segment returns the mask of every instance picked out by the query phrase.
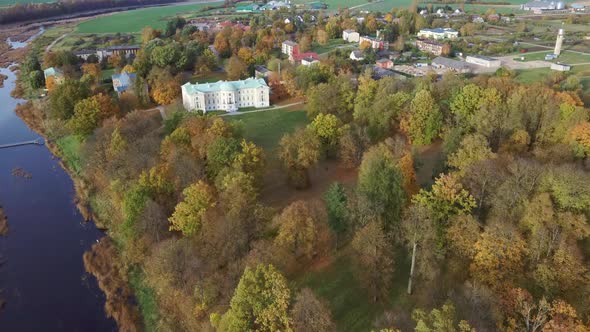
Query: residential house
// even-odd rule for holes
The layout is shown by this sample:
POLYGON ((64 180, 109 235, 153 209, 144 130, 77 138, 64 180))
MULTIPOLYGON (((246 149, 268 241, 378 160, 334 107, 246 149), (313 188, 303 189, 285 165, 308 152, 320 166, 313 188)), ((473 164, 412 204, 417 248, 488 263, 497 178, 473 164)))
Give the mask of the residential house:
POLYGON ((183 103, 184 107, 189 111, 204 111, 223 110, 229 112, 237 111, 239 108, 248 107, 260 108, 269 106, 269 99, 270 89, 264 79, 250 78, 245 80, 233 81, 220 81, 213 83, 192 84, 189 82, 181 86, 183 103))
POLYGON ((473 16, 472 21, 474 23, 480 23, 480 24, 485 22, 483 17, 479 16, 473 16))
POLYGON ((354 61, 360 61, 364 60, 364 56, 362 51, 360 50, 353 50, 350 54, 349 58, 354 61))
POLYGON ((115 74, 111 76, 112 80, 113 87, 119 96, 124 92, 128 91, 129 89, 133 87, 136 77, 136 73, 128 73, 124 71, 119 74, 115 74))
POLYGON ((394 63, 392 60, 387 58, 383 58, 376 61, 376 66, 377 66, 384 69, 392 69, 394 65, 394 63))
POLYGON ((287 55, 292 62, 293 56, 293 55, 299 53, 299 44, 293 41, 287 40, 282 43, 281 53, 282 51, 282 53, 287 55))
POLYGON ((44 77, 46 81, 49 77, 54 77, 55 82, 59 84, 59 83, 63 82, 64 78, 64 75, 62 71, 56 68, 52 67, 51 67, 44 70, 44 77))
POLYGON ((416 46, 420 51, 432 54, 437 56, 449 54, 451 49, 449 44, 444 44, 433 41, 428 40, 424 40, 418 39, 415 43, 416 46))
POLYGON ((440 40, 443 39, 454 39, 458 38, 459 32, 453 29, 449 28, 436 28, 432 29, 423 29, 418 32, 417 36, 420 38, 440 40))
POLYGON ((371 48, 377 50, 381 50, 389 48, 389 44, 381 39, 382 38, 376 38, 368 36, 361 36, 359 39, 359 44, 369 43, 371 48))
POLYGON ((319 63, 319 60, 316 58, 312 56, 306 56, 301 59, 301 65, 307 66, 311 66, 311 65, 319 63))
POLYGON ((343 31, 343 35, 342 36, 343 40, 350 43, 354 42, 358 42, 360 41, 360 37, 359 33, 354 30, 350 29, 348 29, 343 31))
POLYGON ((442 69, 446 69, 454 72, 461 73, 467 73, 471 71, 471 67, 465 62, 443 57, 438 57, 433 59, 431 64, 433 68, 442 69))
POLYGON ((319 56, 316 52, 312 52, 300 53, 298 52, 293 54, 292 58, 290 59, 292 63, 297 64, 303 64, 304 58, 307 64, 311 62, 315 63, 319 62, 319 56))
POLYGON ((255 66, 255 77, 258 78, 268 78, 272 72, 272 71, 267 68, 266 66, 258 65, 259 66, 255 66))

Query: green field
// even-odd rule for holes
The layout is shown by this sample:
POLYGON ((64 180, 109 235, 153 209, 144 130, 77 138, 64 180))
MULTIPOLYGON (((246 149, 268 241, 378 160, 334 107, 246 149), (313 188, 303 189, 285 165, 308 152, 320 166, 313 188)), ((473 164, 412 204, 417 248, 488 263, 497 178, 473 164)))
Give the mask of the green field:
POLYGON ((282 136, 286 133, 291 132, 300 127, 305 126, 308 122, 307 116, 305 112, 301 110, 293 111, 284 109, 265 111, 225 117, 225 119, 234 122, 239 122, 245 138, 252 141, 263 148, 268 151, 272 150, 276 148, 282 136))
POLYGON ((0 0, 0 7, 5 7, 14 5, 20 3, 41 3, 54 2, 54 0, 0 0))
MULTIPOLYGON (((550 62, 560 62, 569 64, 586 63, 590 63, 590 55, 577 53, 568 51, 563 51, 559 57, 555 60, 550 62)), ((552 51, 547 51, 530 53, 528 54, 522 54, 524 61, 544 60, 545 55, 554 53, 552 51)))
MULTIPOLYGON (((535 69, 523 70, 518 71, 517 80, 522 83, 529 83, 544 82, 547 77, 553 72, 550 68, 539 68, 535 69)), ((579 66, 573 66, 571 71, 567 74, 573 74, 579 77, 585 93, 590 92, 590 65, 581 65, 579 66)))
POLYGON ((156 29, 160 29, 164 28, 168 18, 176 16, 189 16, 198 13, 202 8, 212 5, 219 4, 219 2, 212 2, 212 3, 173 5, 162 7, 157 7, 127 11, 101 17, 84 22, 78 25, 77 33, 139 33, 145 26, 150 26, 156 29))

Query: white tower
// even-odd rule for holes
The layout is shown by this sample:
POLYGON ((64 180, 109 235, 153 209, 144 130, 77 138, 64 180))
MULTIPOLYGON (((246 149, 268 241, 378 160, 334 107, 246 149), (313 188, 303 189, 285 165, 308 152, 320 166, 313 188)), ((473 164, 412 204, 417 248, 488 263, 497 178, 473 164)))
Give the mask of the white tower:
POLYGON ((560 28, 558 32, 557 38, 555 46, 554 53, 557 56, 559 56, 561 52, 561 48, 563 43, 564 37, 564 29, 562 28, 560 28))

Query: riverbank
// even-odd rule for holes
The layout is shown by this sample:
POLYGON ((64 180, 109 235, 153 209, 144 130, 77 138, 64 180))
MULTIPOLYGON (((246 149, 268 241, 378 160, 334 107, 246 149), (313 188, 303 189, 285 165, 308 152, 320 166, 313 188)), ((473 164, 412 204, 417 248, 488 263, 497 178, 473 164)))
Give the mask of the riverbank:
POLYGON ((8 233, 8 219, 3 210, 1 206, 0 207, 0 236, 6 236, 8 233))

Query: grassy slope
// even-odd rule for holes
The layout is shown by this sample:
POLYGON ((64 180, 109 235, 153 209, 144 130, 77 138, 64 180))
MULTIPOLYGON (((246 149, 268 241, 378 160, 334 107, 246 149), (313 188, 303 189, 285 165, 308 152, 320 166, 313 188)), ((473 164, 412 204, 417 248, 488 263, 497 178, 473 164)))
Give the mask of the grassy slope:
POLYGON ((296 111, 290 111, 283 108, 278 110, 273 110, 225 117, 226 120, 240 122, 242 127, 243 133, 245 138, 252 141, 266 150, 270 151, 276 148, 282 136, 286 133, 294 131, 297 128, 305 126, 308 122, 307 116, 305 112, 300 110, 296 111))
POLYGON ((81 33, 139 33, 145 26, 150 26, 157 29, 161 29, 165 27, 166 22, 166 18, 174 16, 198 11, 206 6, 219 3, 204 3, 200 4, 176 5, 162 7, 158 7, 135 10, 127 11, 101 17, 81 23, 76 32, 81 33))
POLYGON ((56 144, 61 152, 64 163, 73 171, 77 174, 80 174, 81 168, 81 162, 80 153, 81 141, 77 137, 73 135, 69 135, 56 140, 56 144))
MULTIPOLYGON (((551 62, 561 62, 570 64, 583 63, 590 63, 590 55, 581 54, 567 51, 563 51, 559 57, 559 58, 551 62)), ((544 60, 546 54, 553 53, 553 51, 549 50, 544 52, 537 52, 530 54, 524 54, 525 61, 544 60)))

